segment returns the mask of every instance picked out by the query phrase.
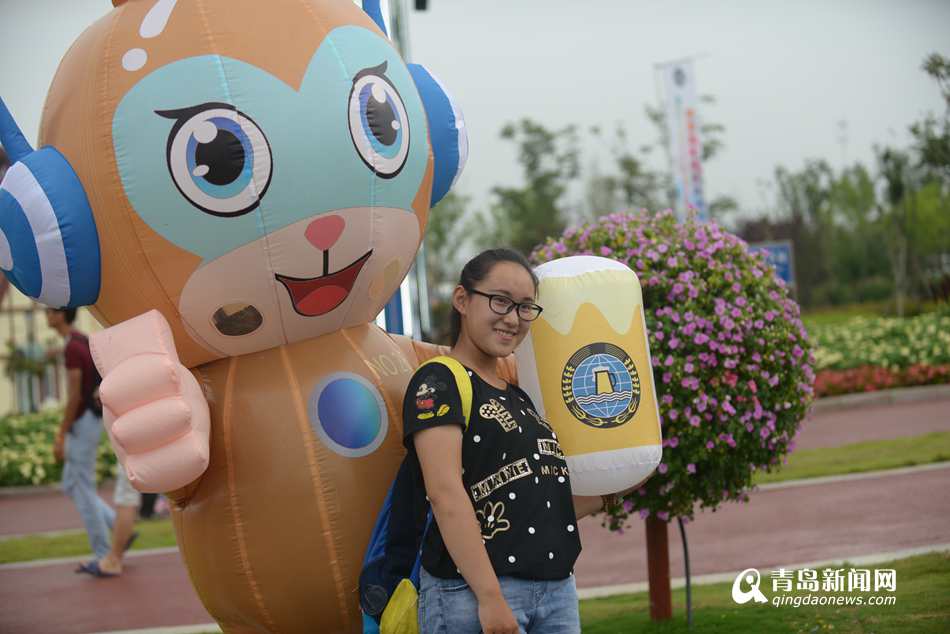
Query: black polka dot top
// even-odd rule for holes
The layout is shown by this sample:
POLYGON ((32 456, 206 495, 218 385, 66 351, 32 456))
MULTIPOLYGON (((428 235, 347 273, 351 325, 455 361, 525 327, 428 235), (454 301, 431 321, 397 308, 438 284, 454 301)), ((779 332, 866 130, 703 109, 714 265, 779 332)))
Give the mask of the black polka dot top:
MULTIPOLYGON (((481 526, 482 539, 496 574, 539 580, 561 579, 570 575, 581 548, 575 517, 568 470, 555 433, 537 412, 527 394, 513 384, 502 390, 490 385, 466 367, 471 378, 473 395, 470 423, 463 435, 462 450, 463 483, 481 526)), ((464 426, 460 395, 452 372, 443 364, 431 363, 417 370, 410 382, 403 404, 404 441, 421 484, 421 469, 414 453, 413 434, 426 428, 449 424, 464 426)), ((437 524, 434 519, 423 547, 422 564, 429 573, 442 578, 457 578, 461 576, 446 548, 437 524)), ((424 488, 420 485, 417 493, 424 498, 424 488)))

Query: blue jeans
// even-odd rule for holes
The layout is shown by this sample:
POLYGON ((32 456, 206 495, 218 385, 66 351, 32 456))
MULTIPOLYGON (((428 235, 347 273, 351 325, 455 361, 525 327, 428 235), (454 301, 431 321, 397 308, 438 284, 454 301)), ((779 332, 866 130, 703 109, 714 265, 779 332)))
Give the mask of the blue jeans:
POLYGON ((110 550, 110 537, 115 518, 115 512, 98 495, 96 485, 96 459, 99 441, 103 430, 101 419, 88 410, 74 422, 70 431, 65 438, 65 463, 63 472, 62 487, 64 491, 73 501, 81 517, 96 559, 104 557, 110 550))
MULTIPOLYGON (((580 627, 575 577, 571 575, 565 579, 554 581, 535 581, 503 576, 499 578, 502 594, 517 619, 520 634, 580 634, 580 627)), ((420 573, 419 618, 420 634, 476 634, 481 631, 477 599, 464 580, 435 577, 422 568, 420 573)))

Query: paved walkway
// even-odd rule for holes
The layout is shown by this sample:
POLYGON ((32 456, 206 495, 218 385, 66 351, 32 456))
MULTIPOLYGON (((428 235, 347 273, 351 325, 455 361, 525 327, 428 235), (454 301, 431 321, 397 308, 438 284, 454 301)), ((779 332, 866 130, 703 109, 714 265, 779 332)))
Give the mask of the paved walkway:
MULTIPOLYGON (((948 465, 944 468, 899 475, 753 492, 749 504, 727 504, 717 511, 698 513, 694 522, 686 525, 692 574, 739 571, 749 567, 766 568, 804 562, 863 555, 950 542, 950 496, 947 492, 950 470, 948 465)), ((638 518, 623 535, 611 533, 601 528, 596 518, 588 518, 580 522, 583 552, 576 568, 578 587, 645 581, 647 572, 644 522, 638 518)), ((681 539, 676 523, 669 523, 671 575, 684 575, 681 539)))
POLYGON ((803 422, 796 442, 796 449, 809 449, 821 447, 833 447, 860 442, 915 436, 942 431, 950 431, 950 398, 926 402, 913 402, 874 407, 822 412, 814 414, 803 422))
MULTIPOLYGON (((950 467, 876 477, 756 491, 747 505, 728 504, 716 513, 701 513, 687 527, 692 571, 694 575, 736 571, 749 567, 765 569, 805 562, 863 555, 950 542, 950 496, 947 491, 950 467)), ((122 579, 99 580, 72 574, 73 562, 0 566, 0 632, 89 632, 206 623, 211 621, 195 595, 177 552, 132 556, 122 579)), ((950 399, 938 402, 901 404, 886 407, 822 413, 805 422, 798 447, 834 446, 872 439, 893 438, 950 429, 950 399)), ((588 588, 646 580, 644 524, 637 517, 623 535, 611 534, 590 517, 579 523, 584 549, 576 568, 578 586, 588 588)), ((0 496, 0 535, 78 528, 78 516, 60 492, 47 491, 37 494, 0 496)), ((682 576, 682 549, 676 524, 669 525, 671 575, 682 576)))
MULTIPOLYGON (((857 408, 814 414, 803 422, 797 441, 797 449, 808 449, 820 447, 833 447, 860 442, 920 435, 937 431, 950 431, 950 398, 928 402, 915 402, 868 408, 857 408)), ((59 490, 50 488, 26 495, 0 495, 0 536, 81 528, 80 518, 71 504, 59 490)), ((111 484, 100 488, 100 494, 111 503, 111 484)))

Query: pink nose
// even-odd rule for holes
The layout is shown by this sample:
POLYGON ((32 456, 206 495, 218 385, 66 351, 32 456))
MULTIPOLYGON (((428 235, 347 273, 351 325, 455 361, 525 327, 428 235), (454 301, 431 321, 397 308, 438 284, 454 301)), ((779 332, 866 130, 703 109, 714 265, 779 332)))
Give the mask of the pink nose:
POLYGON ((326 251, 330 249, 339 238, 345 227, 345 221, 341 217, 334 215, 318 217, 310 223, 305 231, 305 236, 309 242, 318 249, 326 251))

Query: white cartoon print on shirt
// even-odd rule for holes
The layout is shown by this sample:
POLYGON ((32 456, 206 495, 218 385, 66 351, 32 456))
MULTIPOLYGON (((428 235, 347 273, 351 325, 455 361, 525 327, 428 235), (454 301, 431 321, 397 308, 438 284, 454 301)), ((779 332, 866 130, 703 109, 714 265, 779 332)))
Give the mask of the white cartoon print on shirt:
POLYGON ((501 403, 494 399, 490 399, 488 403, 481 405, 479 409, 479 414, 484 418, 497 421, 506 432, 511 431, 517 427, 517 423, 505 407, 501 403))
POLYGON ((504 504, 500 502, 495 503, 487 502, 483 509, 476 510, 476 515, 481 525, 482 537, 486 540, 492 539, 497 533, 504 532, 510 529, 510 522, 503 517, 505 510, 504 504))

